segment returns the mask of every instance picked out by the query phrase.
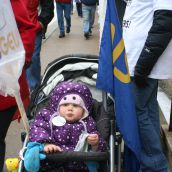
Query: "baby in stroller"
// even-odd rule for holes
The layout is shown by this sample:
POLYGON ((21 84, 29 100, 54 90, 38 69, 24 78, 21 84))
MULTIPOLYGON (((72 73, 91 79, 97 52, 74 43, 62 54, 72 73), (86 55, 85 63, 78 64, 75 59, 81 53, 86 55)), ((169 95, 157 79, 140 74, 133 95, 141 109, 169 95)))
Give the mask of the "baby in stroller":
MULTIPOLYGON (((67 151, 106 151, 106 143, 97 130, 96 123, 90 114, 92 108, 93 102, 92 96, 90 91, 87 86, 77 82, 66 81, 58 84, 51 93, 49 102, 49 106, 42 109, 38 112, 34 120, 31 125, 30 129, 29 142, 36 142, 44 144, 43 148, 44 152, 49 153, 67 151)), ((61 167, 66 171, 88 171, 89 167, 83 162, 70 162, 68 163, 57 163, 50 165, 61 167)))

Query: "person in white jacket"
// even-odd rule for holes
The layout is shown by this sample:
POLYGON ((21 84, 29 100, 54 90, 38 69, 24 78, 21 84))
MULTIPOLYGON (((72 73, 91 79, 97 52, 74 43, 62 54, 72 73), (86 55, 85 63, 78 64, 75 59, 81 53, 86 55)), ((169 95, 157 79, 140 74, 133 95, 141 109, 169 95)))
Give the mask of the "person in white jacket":
POLYGON ((172 78, 172 39, 172 5, 171 0, 128 0, 123 20, 123 36, 125 44, 126 52, 129 65, 129 70, 132 77, 133 90, 135 98, 136 106, 136 112, 138 117, 138 121, 141 144, 141 172, 166 172, 169 170, 167 161, 165 156, 162 151, 161 147, 160 138, 160 125, 158 107, 157 99, 158 79, 167 79, 172 78))

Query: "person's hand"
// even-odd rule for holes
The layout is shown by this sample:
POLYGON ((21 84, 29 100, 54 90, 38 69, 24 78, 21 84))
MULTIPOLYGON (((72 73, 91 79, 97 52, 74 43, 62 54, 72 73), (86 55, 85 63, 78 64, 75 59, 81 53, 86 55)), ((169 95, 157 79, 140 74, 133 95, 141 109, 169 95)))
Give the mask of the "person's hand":
POLYGON ((89 143, 92 147, 92 150, 96 151, 98 148, 99 140, 99 136, 96 134, 89 134, 87 138, 88 145, 89 143))
POLYGON ((144 88, 148 85, 147 80, 148 78, 147 77, 135 74, 134 75, 134 81, 136 85, 140 88, 144 88))
POLYGON ((60 152, 64 151, 58 146, 53 144, 45 144, 44 149, 45 152, 48 153, 60 152))

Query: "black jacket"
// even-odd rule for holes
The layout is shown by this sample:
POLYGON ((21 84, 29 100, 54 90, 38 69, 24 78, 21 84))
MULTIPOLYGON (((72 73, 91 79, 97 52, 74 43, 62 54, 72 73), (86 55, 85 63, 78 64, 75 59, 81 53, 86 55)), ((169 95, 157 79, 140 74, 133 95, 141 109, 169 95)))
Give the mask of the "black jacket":
POLYGON ((156 10, 154 14, 153 24, 148 34, 148 36, 142 51, 138 60, 135 67, 135 75, 145 77, 149 75, 153 67, 166 48, 172 38, 172 11, 170 10, 156 10))
POLYGON ((38 17, 38 20, 44 25, 45 29, 47 26, 53 18, 54 16, 54 1, 52 0, 40 0, 40 5, 41 11, 38 17))
POLYGON ((91 6, 95 5, 99 2, 96 0, 81 0, 81 1, 84 5, 91 6))

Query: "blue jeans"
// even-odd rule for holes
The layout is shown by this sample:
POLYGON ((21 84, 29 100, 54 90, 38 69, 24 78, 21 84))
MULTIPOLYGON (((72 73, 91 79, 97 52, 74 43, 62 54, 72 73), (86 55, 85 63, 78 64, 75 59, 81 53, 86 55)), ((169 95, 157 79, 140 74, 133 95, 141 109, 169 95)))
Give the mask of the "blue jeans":
POLYGON ((73 13, 73 0, 71 0, 71 13, 73 13))
POLYGON ((32 91, 40 84, 41 78, 41 68, 40 59, 40 55, 42 40, 42 31, 38 31, 40 32, 37 32, 35 42, 35 47, 34 52, 32 58, 32 62, 30 66, 26 71, 26 74, 27 78, 30 91, 32 91))
POLYGON ((88 33, 90 28, 91 28, 91 27, 93 23, 94 15, 95 15, 96 5, 91 6, 87 6, 83 4, 82 3, 82 7, 83 21, 83 29, 84 33, 88 33))
POLYGON ((95 5, 95 10, 92 10, 91 13, 90 28, 93 27, 95 19, 95 15, 96 7, 95 5))
POLYGON ((166 158, 163 153, 162 151, 160 139, 160 125, 159 114, 157 98, 158 80, 154 79, 148 79, 148 86, 145 88, 138 88, 133 81, 132 85, 133 87, 136 105, 136 111, 138 119, 139 131, 141 143, 141 171, 144 172, 167 172, 168 166, 166 158))
POLYGON ((64 23, 64 18, 65 16, 66 22, 66 27, 71 27, 71 4, 60 3, 56 2, 56 8, 57 12, 58 24, 60 32, 60 33, 64 33, 65 32, 64 23), (63 15, 63 10, 64 11, 64 17, 63 15))

